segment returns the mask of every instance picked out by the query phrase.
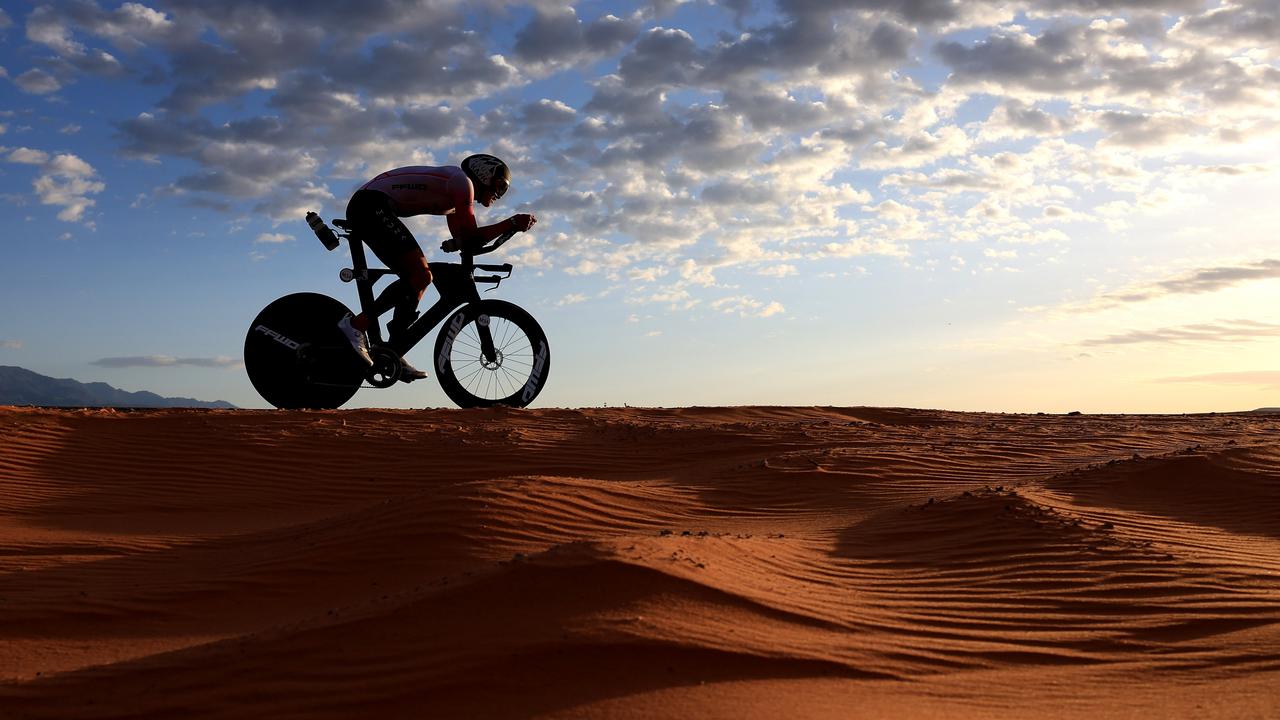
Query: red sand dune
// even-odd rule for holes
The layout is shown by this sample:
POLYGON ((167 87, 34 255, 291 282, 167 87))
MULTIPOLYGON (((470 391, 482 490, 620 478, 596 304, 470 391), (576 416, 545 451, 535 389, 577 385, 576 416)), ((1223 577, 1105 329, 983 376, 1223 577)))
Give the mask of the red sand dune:
POLYGON ((1280 416, 1021 416, 893 409, 766 408, 303 412, 2 409, 0 417, 0 718, 431 718, 1280 717, 1280 416))

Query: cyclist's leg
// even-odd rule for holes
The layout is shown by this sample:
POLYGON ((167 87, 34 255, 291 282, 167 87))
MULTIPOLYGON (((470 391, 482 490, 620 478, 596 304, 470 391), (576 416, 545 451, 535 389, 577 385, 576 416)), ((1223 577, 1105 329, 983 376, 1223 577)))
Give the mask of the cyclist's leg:
MULTIPOLYGON (((375 298, 369 316, 378 317, 394 307, 397 314, 390 325, 406 326, 412 321, 417 305, 431 280, 430 271, 420 245, 396 215, 389 197, 377 191, 361 190, 354 194, 348 206, 347 219, 377 258, 400 277, 375 298)), ((366 330, 370 319, 363 312, 351 322, 357 329, 366 330)))
MULTIPOLYGON (((386 324, 390 336, 396 336, 411 324, 417 317, 417 307, 432 279, 431 273, 425 255, 419 246, 401 255, 395 262, 389 262, 388 266, 396 272, 399 277, 394 284, 403 284, 397 291, 398 297, 394 298, 394 312, 392 320, 386 324)), ((390 294, 392 288, 389 287, 386 294, 390 294)))

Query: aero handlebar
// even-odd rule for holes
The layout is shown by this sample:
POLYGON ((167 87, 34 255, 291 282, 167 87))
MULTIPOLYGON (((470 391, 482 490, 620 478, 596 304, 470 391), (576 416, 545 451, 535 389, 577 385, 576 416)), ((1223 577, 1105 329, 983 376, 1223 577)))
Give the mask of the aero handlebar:
POLYGON ((517 230, 512 230, 505 233, 486 245, 482 245, 467 253, 466 248, 455 237, 445 241, 441 244, 441 251, 450 252, 463 251, 464 255, 476 256, 492 252, 500 247, 513 237, 517 230))

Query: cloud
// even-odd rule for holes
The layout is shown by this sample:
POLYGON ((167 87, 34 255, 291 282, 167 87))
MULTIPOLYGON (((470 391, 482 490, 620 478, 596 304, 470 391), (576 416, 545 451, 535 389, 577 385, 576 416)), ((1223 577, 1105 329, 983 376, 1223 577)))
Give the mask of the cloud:
MULTIPOLYGON (((1274 3, 1183 0, 1035 0, 1013 4, 988 0, 783 0, 767 5, 739 0, 674 14, 675 2, 644 3, 638 10, 599 15, 599 5, 508 4, 500 0, 370 0, 361 3, 168 0, 154 9, 134 1, 103 9, 93 0, 38 3, 31 36, 32 87, 65 87, 83 72, 128 72, 168 95, 116 128, 121 154, 172 173, 155 193, 202 207, 289 219, 305 209, 339 209, 351 187, 396 165, 453 163, 472 150, 494 152, 510 161, 519 176, 507 203, 543 213, 541 227, 554 239, 537 247, 539 263, 571 273, 658 282, 658 266, 673 274, 693 259, 702 267, 792 268, 804 257, 911 256, 927 240, 981 243, 974 256, 1030 242, 1067 250, 1081 226, 1118 230, 1142 211, 1178 202, 1179 185, 1193 171, 1224 179, 1267 151, 1262 142, 1279 134, 1274 3)), ((653 301, 677 307, 716 297, 684 277, 676 287, 645 291, 653 301)), ((1174 288, 1130 288, 1168 295, 1174 288)))
POLYGON ((265 117, 216 125, 202 118, 190 119, 142 113, 117 125, 125 156, 151 161, 162 154, 192 159, 201 170, 175 179, 167 192, 181 196, 199 195, 190 202, 217 202, 222 198, 257 199, 256 211, 266 212, 276 219, 294 219, 298 208, 308 204, 333 199, 332 192, 314 181, 319 161, 307 148, 298 147, 287 126, 277 118, 265 117))
POLYGON ((763 276, 780 278, 798 275, 798 270, 794 265, 786 264, 780 264, 776 265, 766 266, 756 270, 757 274, 763 276))
POLYGON ((436 105, 421 107, 407 107, 400 114, 399 120, 405 131, 405 136, 417 139, 436 140, 453 135, 461 129, 466 115, 446 105, 436 105))
POLYGON ((539 8, 535 10, 534 18, 517 33, 514 46, 515 57, 524 65, 534 65, 544 72, 560 67, 582 64, 617 51, 634 38, 640 29, 639 18, 622 19, 613 15, 606 15, 589 23, 582 22, 572 7, 539 8))
POLYGON ((701 68, 701 55, 695 42, 689 33, 681 29, 658 27, 650 30, 639 39, 630 53, 620 60, 618 74, 628 87, 642 87, 671 86, 686 84, 701 68))
POLYGON ((48 162, 49 156, 43 151, 33 149, 24 147, 20 147, 12 150, 6 158, 9 162, 25 164, 42 165, 48 162))
POLYGON ((1166 280, 1156 282, 1153 287, 1166 294, 1194 294, 1216 291, 1248 281, 1280 278, 1280 259, 1266 259, 1253 263, 1236 266, 1224 266, 1200 269, 1166 280))
MULTIPOLYGON (((33 183, 33 187, 42 204, 61 206, 62 210, 56 215, 59 219, 68 222, 83 222, 86 210, 94 205, 95 201, 88 196, 100 193, 106 188, 105 183, 98 179, 96 169, 75 154, 61 153, 51 156, 45 151, 22 147, 12 150, 5 158, 10 162, 41 166, 40 173, 33 183)), ((92 227, 92 221, 85 223, 92 227)))
POLYGON ((1272 1, 1238 1, 1226 2, 1208 9, 1202 15, 1191 15, 1180 19, 1169 34, 1176 36, 1184 34, 1210 41, 1221 47, 1235 48, 1243 44, 1255 44, 1274 47, 1275 38, 1280 37, 1280 9, 1272 1))
POLYGON ((1008 98, 997 106, 982 124, 978 139, 983 142, 990 142, 1028 137, 1054 137, 1064 135, 1076 129, 1077 121, 1071 114, 1059 114, 1015 98, 1008 98))
POLYGON ((88 21, 89 31, 96 35, 109 39, 120 47, 135 49, 151 42, 166 39, 175 28, 175 24, 166 13, 132 2, 125 2, 120 7, 109 13, 100 14, 88 21))
POLYGON ((951 82, 963 85, 979 85, 991 83, 1052 93, 1082 89, 1098 84, 1100 80, 1088 76, 1085 56, 1075 41, 1079 37, 1076 32, 1047 31, 1039 38, 1023 32, 994 35, 968 46, 955 41, 940 42, 934 48, 935 55, 952 68, 951 82))
POLYGON ((85 46, 71 38, 71 30, 63 18, 57 14, 57 10, 48 5, 37 6, 28 16, 26 23, 26 35, 29 40, 48 46, 60 55, 67 56, 76 56, 85 54, 85 46))
POLYGON ((1280 278, 1280 259, 1265 259, 1250 263, 1194 269, 1172 277, 1105 293, 1088 302, 1073 309, 1087 311, 1103 309, 1131 303, 1145 302, 1173 295, 1201 294, 1218 291, 1249 282, 1280 278))
POLYGON ((522 108, 521 115, 522 124, 526 127, 539 128, 545 128, 572 123, 577 117, 577 111, 570 106, 558 100, 543 98, 537 102, 527 104, 522 108))
POLYGON ((260 233, 254 241, 255 243, 278 244, 288 242, 292 242, 296 239, 294 236, 282 233, 260 233))
POLYGON ((54 93, 63 86, 55 77, 40 69, 33 68, 13 78, 13 82, 21 89, 27 93, 40 95, 54 93))
POLYGON ((165 367, 188 366, 212 368, 236 368, 243 365, 243 360, 222 356, 211 358, 181 358, 163 355, 151 355, 149 356, 112 357, 95 360, 89 364, 101 367, 114 368, 141 367, 165 367))
POLYGON ((23 349, 23 342, 19 340, 0 340, 0 349, 23 349))
POLYGON ((582 303, 588 300, 588 298, 585 294, 577 293, 573 293, 566 295, 555 304, 558 306, 564 306, 582 303))
POLYGON ((954 126, 942 127, 934 133, 922 131, 909 137, 899 146, 890 146, 883 141, 875 143, 866 150, 859 159, 859 164, 864 167, 875 169, 908 168, 926 166, 948 157, 966 154, 971 146, 971 141, 963 129, 954 126))
POLYGON ((1163 145, 1170 140, 1180 140, 1203 129, 1201 125, 1190 118, 1169 114, 1156 115, 1126 111, 1103 111, 1097 115, 1097 120, 1102 127, 1111 133, 1106 139, 1105 143, 1134 147, 1143 147, 1163 145))
POLYGON ((1199 343, 1242 342, 1272 337, 1280 337, 1280 324, 1267 323, 1240 319, 1242 320, 1222 320, 1212 323, 1203 323, 1147 330, 1136 330, 1100 338, 1084 340, 1079 344, 1087 346, 1123 345, 1149 343, 1199 343))
POLYGON ((1214 373, 1195 375, 1158 378, 1157 382, 1173 382, 1196 383, 1219 385, 1243 385, 1254 386, 1265 389, 1280 389, 1280 370, 1267 370, 1263 371, 1246 371, 1214 373))
POLYGON ((57 205, 63 208, 56 217, 67 222, 79 222, 83 220, 85 211, 96 203, 89 196, 103 191, 107 185, 96 178, 95 169, 77 156, 70 154, 57 154, 43 169, 43 173, 34 181, 34 189, 44 205, 57 205))
POLYGON ((768 303, 745 296, 728 296, 710 302, 710 307, 728 314, 736 314, 742 317, 750 317, 765 318, 784 313, 785 309, 781 303, 774 301, 768 303))
MULTIPOLYGON (((1209 293, 1227 289, 1247 283, 1280 278, 1280 259, 1265 259, 1234 265, 1223 265, 1182 271, 1168 278, 1141 282, 1117 289, 1103 291, 1084 301, 1063 303, 1056 306, 1038 306, 1025 308, 1026 311, 1035 312, 1050 310, 1066 313, 1084 313, 1097 312, 1133 304, 1157 300, 1168 297, 1209 293)), ((1120 207, 1114 208, 1103 207, 1095 208, 1094 212, 1129 214, 1133 208, 1127 203, 1120 203, 1120 207)))

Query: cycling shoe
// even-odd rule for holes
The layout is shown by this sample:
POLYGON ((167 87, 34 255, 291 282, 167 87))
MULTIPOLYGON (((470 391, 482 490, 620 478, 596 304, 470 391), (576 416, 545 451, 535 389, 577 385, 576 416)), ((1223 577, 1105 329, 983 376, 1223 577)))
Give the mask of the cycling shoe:
POLYGON ((370 347, 367 339, 365 333, 353 327, 352 322, 353 316, 349 313, 342 318, 338 324, 339 329, 343 332, 353 349, 363 362, 370 366, 374 364, 373 360, 370 354, 370 347))
POLYGON ((417 369, 402 357, 401 362, 401 370, 399 376, 401 382, 409 383, 418 380, 424 379, 428 377, 427 373, 417 369))

